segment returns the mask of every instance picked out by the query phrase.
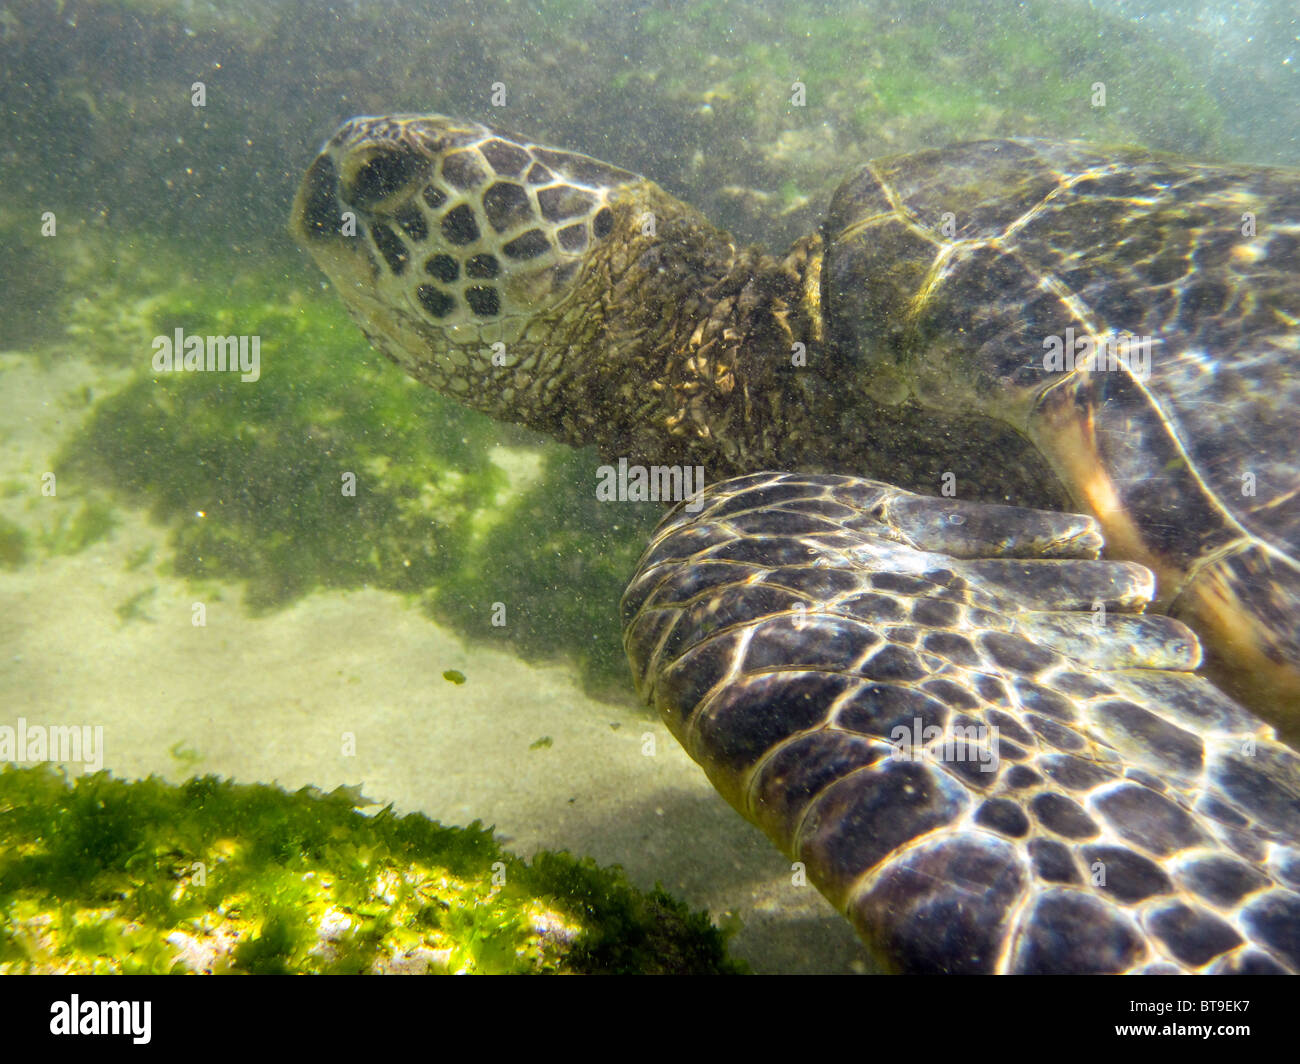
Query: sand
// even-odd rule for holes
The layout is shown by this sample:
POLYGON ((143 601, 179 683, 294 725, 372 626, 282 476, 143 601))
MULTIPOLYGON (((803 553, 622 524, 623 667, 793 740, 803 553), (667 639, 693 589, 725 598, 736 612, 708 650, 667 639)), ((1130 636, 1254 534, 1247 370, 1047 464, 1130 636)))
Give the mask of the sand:
MULTIPOLYGON (((623 699, 597 700, 585 695, 564 664, 532 665, 490 641, 470 642, 430 621, 400 596, 373 590, 312 594, 268 616, 250 616, 234 586, 196 588, 166 573, 166 530, 141 513, 121 508, 115 532, 75 555, 49 557, 37 548, 17 571, 0 571, 0 722, 102 726, 105 767, 122 779, 157 774, 174 781, 205 773, 296 788, 360 784, 368 799, 457 825, 481 819, 517 854, 560 848, 622 866, 639 887, 662 886, 721 921, 734 912, 743 924, 732 950, 760 972, 843 972, 868 970, 870 961, 850 929, 811 886, 792 886, 788 862, 722 801, 664 727, 628 693, 623 699), (152 562, 128 567, 151 544, 152 562), (443 679, 447 669, 464 674, 463 685, 443 679), (195 603, 202 604, 205 624, 194 625, 195 603), (135 611, 118 608, 144 592, 135 611)), ((43 369, 27 357, 0 354, 0 433, 4 481, 31 484, 32 492, 0 499, 0 513, 30 528, 49 520, 45 507, 67 504, 77 486, 61 483, 59 500, 39 499, 39 477, 87 409, 76 397, 88 382, 104 386, 103 371, 70 358, 43 369)))

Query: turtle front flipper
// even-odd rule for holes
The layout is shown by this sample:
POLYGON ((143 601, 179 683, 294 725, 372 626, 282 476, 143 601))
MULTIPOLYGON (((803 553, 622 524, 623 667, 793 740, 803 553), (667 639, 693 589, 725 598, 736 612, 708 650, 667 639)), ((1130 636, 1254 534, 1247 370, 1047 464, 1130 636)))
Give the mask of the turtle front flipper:
POLYGON ((1300 759, 1270 729, 1194 672, 1201 653, 1194 634, 1175 619, 1140 613, 1154 591, 1153 577, 1138 565, 1094 560, 1103 543, 1091 518, 927 498, 856 478, 761 474, 714 486, 695 515, 678 510, 659 529, 624 597, 625 642, 639 688, 727 800, 796 861, 888 966, 905 971, 987 972, 1300 971, 1300 759))

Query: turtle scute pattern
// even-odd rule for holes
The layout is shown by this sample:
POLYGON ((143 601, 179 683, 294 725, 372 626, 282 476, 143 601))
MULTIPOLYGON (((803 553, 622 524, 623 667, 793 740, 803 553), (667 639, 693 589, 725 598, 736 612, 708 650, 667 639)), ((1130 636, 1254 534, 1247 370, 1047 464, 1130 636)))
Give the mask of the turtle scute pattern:
POLYGON ((711 487, 695 515, 679 508, 660 527, 623 599, 625 642, 639 688, 727 800, 793 857, 889 968, 913 972, 1295 972, 1300 969, 1300 759, 1267 727, 1195 673, 1201 654, 1195 635, 1175 619, 1140 612, 1153 594, 1153 578, 1139 565, 1095 560, 1103 541, 1092 518, 916 496, 880 483, 847 477, 758 474, 711 487))
POLYGON ((843 182, 825 221, 827 322, 839 354, 856 362, 868 384, 903 365, 916 394, 941 407, 972 402, 1025 431, 1040 447, 1078 505, 1089 506, 1106 524, 1113 548, 1160 571, 1161 610, 1190 623, 1205 643, 1209 674, 1300 746, 1300 475, 1294 442, 1300 430, 1300 283, 1300 174, 1282 169, 1197 164, 1135 148, 1109 148, 1029 139, 976 141, 872 162, 843 182), (1043 358, 1046 337, 1141 337, 1149 355, 1126 366, 1068 373, 1043 358))

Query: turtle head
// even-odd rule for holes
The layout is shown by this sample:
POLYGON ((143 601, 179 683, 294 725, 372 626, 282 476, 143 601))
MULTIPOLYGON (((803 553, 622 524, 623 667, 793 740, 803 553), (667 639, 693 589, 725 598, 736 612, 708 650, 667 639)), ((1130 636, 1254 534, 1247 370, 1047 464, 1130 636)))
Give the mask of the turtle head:
POLYGON ((581 312, 580 288, 596 289, 591 277, 601 243, 627 239, 626 226, 647 180, 584 155, 551 149, 489 127, 434 115, 354 118, 340 126, 310 166, 297 193, 290 224, 293 233, 327 275, 371 342, 409 373, 442 392, 508 420, 529 421, 508 408, 525 391, 543 389, 546 366, 528 362, 525 347, 542 342, 554 347, 561 323, 581 312))

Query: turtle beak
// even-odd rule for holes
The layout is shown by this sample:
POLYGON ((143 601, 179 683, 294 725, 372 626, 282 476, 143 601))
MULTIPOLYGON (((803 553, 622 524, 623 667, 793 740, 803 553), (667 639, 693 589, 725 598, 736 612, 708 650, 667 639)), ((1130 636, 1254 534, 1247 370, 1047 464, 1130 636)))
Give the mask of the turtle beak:
POLYGON ((297 191, 289 222, 289 230, 298 244, 308 252, 344 298, 345 303, 354 303, 370 295, 380 272, 379 265, 365 243, 355 235, 362 230, 357 221, 355 209, 348 204, 347 193, 332 154, 328 150, 317 157, 307 171, 297 191))
POLYGON ((348 122, 308 168, 298 190, 290 223, 291 230, 300 243, 310 248, 317 242, 339 235, 347 212, 351 210, 354 224, 359 215, 368 215, 386 202, 399 201, 427 174, 429 163, 408 146, 374 140, 348 122))
POLYGON ((298 189, 290 219, 290 231, 298 242, 305 247, 311 248, 314 243, 339 236, 344 209, 339 198, 339 184, 336 166, 328 154, 321 154, 311 165, 298 189))

